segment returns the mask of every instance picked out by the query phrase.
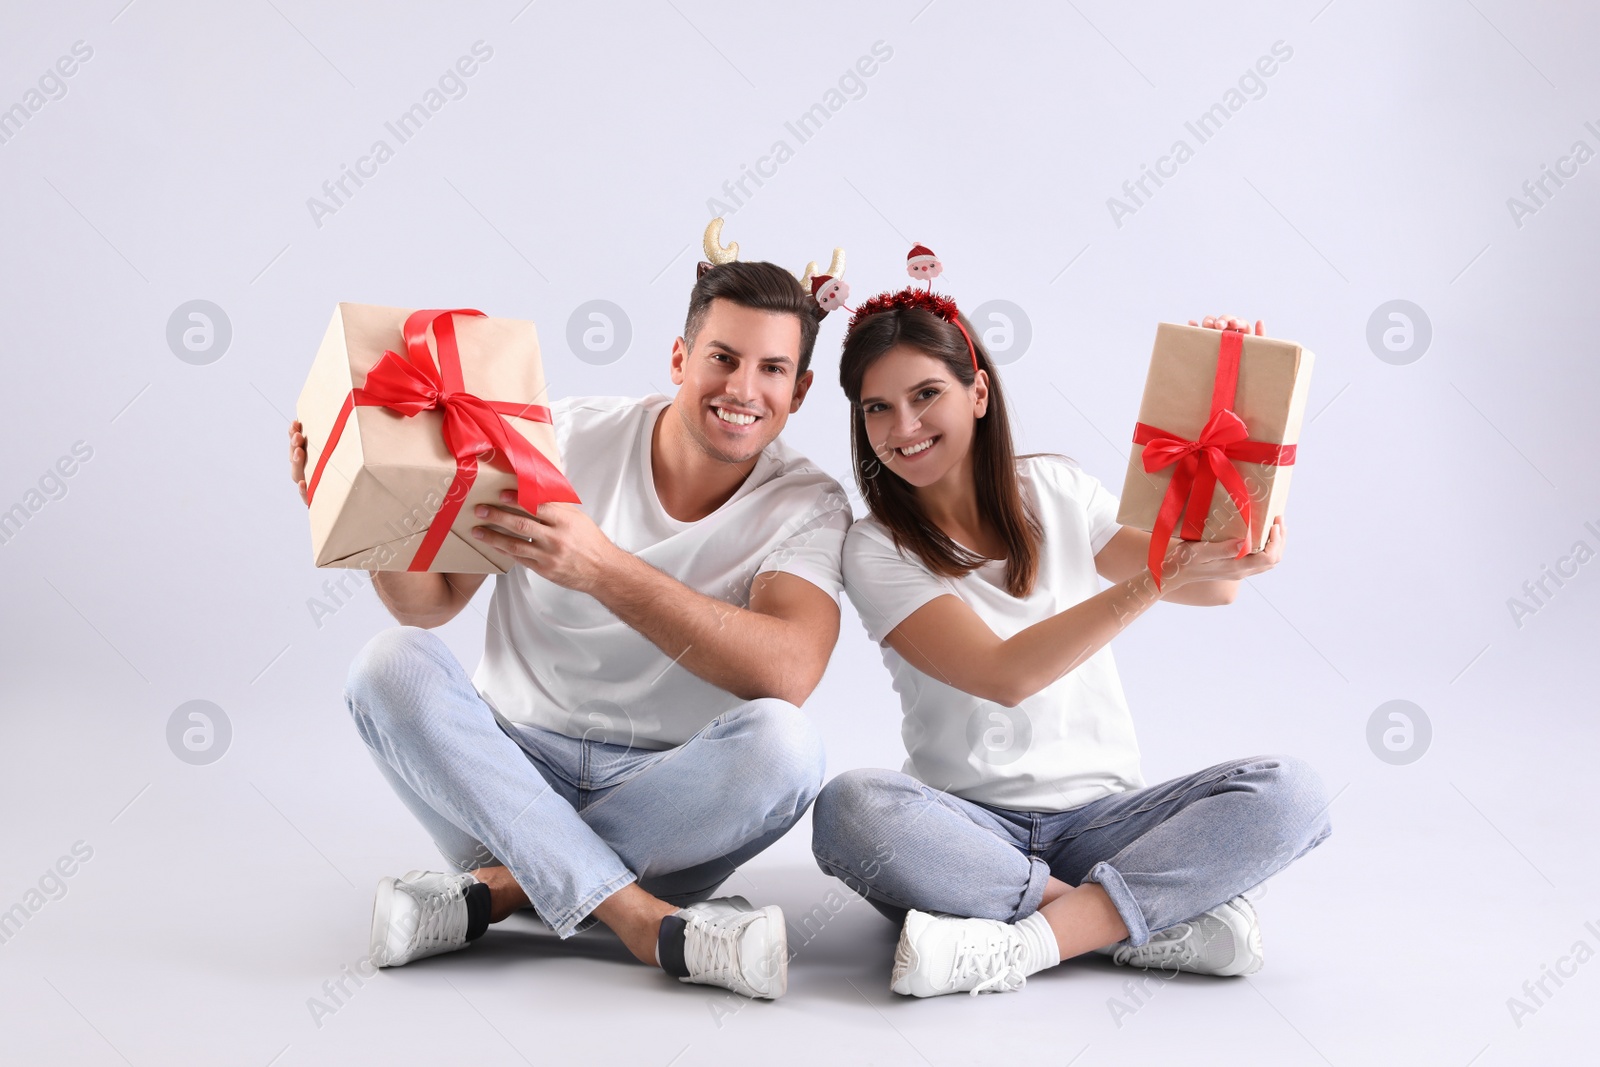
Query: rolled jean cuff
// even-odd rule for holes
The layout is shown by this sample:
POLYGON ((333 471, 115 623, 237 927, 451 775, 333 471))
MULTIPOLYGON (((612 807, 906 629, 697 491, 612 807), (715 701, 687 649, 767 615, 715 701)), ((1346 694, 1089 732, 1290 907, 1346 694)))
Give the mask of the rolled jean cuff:
POLYGON ((1039 857, 1030 857, 1030 869, 1029 876, 1014 918, 1013 922, 1022 920, 1038 911, 1051 874, 1050 866, 1039 857))
POLYGON ((1100 862, 1093 867, 1085 878, 1085 882, 1092 882, 1100 884, 1118 912, 1128 931, 1127 945, 1138 946, 1148 943, 1150 932, 1141 909, 1120 873, 1107 862, 1100 862))
POLYGON ((631 871, 625 871, 622 875, 616 877, 581 902, 554 919, 547 918, 540 912, 540 917, 562 940, 582 931, 591 928, 598 920, 591 920, 591 914, 596 907, 625 886, 638 880, 631 871))

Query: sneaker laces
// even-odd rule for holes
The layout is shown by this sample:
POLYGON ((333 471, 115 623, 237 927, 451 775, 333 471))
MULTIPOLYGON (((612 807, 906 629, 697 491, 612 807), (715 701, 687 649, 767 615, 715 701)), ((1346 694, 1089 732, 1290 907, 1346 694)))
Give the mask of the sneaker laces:
POLYGON ((737 936, 740 930, 694 913, 688 920, 688 928, 697 932, 698 936, 685 936, 684 960, 692 976, 724 979, 737 978, 742 982, 742 976, 737 967, 737 936))
POLYGON ((463 892, 459 885, 452 884, 444 886, 416 899, 418 908, 414 922, 415 927, 407 940, 418 948, 430 948, 458 944, 465 935, 466 911, 463 892), (461 903, 459 908, 451 906, 452 897, 461 903))
POLYGON ((1174 968, 1193 963, 1200 954, 1191 936, 1196 930, 1191 924, 1184 923, 1157 934, 1143 946, 1125 945, 1115 951, 1112 956, 1115 963, 1125 965, 1137 957, 1139 966, 1150 967, 1162 967, 1170 962, 1174 968))
POLYGON ((969 992, 973 997, 990 990, 1013 991, 1022 988, 1026 981, 1023 967, 1027 948, 1018 937, 1007 938, 996 936, 979 943, 970 940, 962 942, 958 947, 948 988, 953 991, 966 979, 977 977, 981 979, 969 992))

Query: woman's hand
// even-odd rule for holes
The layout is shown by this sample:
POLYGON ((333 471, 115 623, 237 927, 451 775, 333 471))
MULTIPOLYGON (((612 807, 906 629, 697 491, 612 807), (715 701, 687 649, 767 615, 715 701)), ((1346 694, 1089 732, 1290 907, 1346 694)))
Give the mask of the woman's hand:
POLYGON ((307 486, 305 470, 307 460, 306 443, 299 420, 293 420, 289 428, 291 471, 291 478, 297 485, 303 502, 307 502, 307 486))
MULTIPOLYGON (((1188 325, 1247 333, 1251 332, 1247 321, 1238 317, 1218 315, 1219 316, 1206 316, 1200 323, 1193 320, 1188 320, 1188 325)), ((1254 326, 1254 335, 1259 336, 1264 336, 1264 325, 1261 320, 1257 320, 1254 326)))
POLYGON ((1176 541, 1169 548, 1163 565, 1162 596, 1195 582, 1237 580, 1270 570, 1282 559, 1287 531, 1281 515, 1274 519, 1267 541, 1262 550, 1235 559, 1243 539, 1233 539, 1223 542, 1176 541))

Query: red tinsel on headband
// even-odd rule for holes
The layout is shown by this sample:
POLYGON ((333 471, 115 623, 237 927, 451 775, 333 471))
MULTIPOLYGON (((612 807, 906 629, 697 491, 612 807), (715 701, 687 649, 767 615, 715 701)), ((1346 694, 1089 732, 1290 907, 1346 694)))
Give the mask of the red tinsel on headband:
POLYGON ((915 309, 927 311, 956 326, 967 340, 975 372, 979 368, 975 348, 969 335, 959 319, 959 309, 952 298, 911 286, 895 292, 884 292, 870 298, 859 305, 851 319, 849 326, 851 331, 865 318, 875 313, 896 309, 915 309))
POLYGON ((933 293, 924 288, 908 287, 897 292, 884 292, 870 298, 859 305, 849 324, 851 330, 864 318, 874 313, 898 308, 905 309, 913 308, 928 311, 949 322, 957 322, 958 309, 954 300, 946 296, 933 293))

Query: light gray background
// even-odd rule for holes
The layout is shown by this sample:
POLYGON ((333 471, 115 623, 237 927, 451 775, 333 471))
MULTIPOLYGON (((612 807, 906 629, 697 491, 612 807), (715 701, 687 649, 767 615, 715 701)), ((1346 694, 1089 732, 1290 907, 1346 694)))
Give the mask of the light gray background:
MULTIPOLYGON (((1028 1061, 1505 1064, 1591 1056, 1600 963, 1586 962, 1518 1025, 1506 1002, 1583 941, 1600 950, 1590 792, 1597 748, 1592 677, 1600 562, 1587 562, 1518 626, 1507 603, 1582 541, 1599 550, 1594 293, 1600 162, 1589 162, 1519 227, 1506 201, 1600 126, 1593 6, 1498 1, 1167 4, 765 6, 697 1, 317 5, 303 0, 5 5, 0 108, 19 102, 78 40, 94 53, 0 148, 6 421, 0 509, 19 503, 79 440, 93 453, 2 545, 4 716, 0 909, 16 904, 80 840, 94 852, 0 949, 0 1058, 7 1062, 304 1064, 470 1055, 482 1063, 981 1062, 1001 1045, 1028 1061), (1248 981, 1181 978, 1134 1001, 1122 970, 1080 962, 1037 977, 1022 995, 909 1003, 886 991, 894 931, 860 901, 801 936, 785 1000, 746 1005, 625 963, 604 934, 555 945, 520 918, 463 954, 379 975, 318 1025, 306 1002, 364 952, 373 884, 439 858, 370 766, 340 698, 349 659, 389 618, 366 585, 319 628, 308 606, 332 577, 311 567, 305 512, 286 476, 286 422, 335 301, 478 308, 539 323, 549 377, 558 395, 660 390, 713 198, 783 139, 795 153, 729 216, 725 237, 796 270, 843 244, 857 296, 902 283, 906 248, 929 243, 948 267, 938 286, 968 306, 1005 299, 1025 310, 1033 340, 1004 370, 1025 449, 1066 451, 1118 489, 1155 323, 1226 311, 1257 318, 1318 354, 1282 565, 1222 611, 1161 606, 1115 643, 1152 782, 1229 757, 1281 750, 1313 759, 1333 792, 1334 837, 1260 894, 1269 965, 1248 981), (1120 228, 1106 201, 1160 156, 1278 40, 1293 57, 1120 228), (1415 701, 1433 726, 1423 758, 1394 766, 1368 747, 1368 718, 1390 699, 1415 701), (167 720, 191 699, 223 708, 233 735, 220 761, 192 766, 168 748, 167 720), (623 308, 634 339, 613 363, 584 362, 566 346, 568 317, 595 298, 623 308), (197 298, 224 309, 232 345, 206 366, 179 360, 165 338, 173 310, 197 298), (1394 366, 1368 347, 1368 318, 1395 298, 1418 304, 1433 330, 1422 358, 1394 366), (384 129, 480 39, 494 55, 404 146, 384 129), (880 40, 893 54, 805 145, 786 128, 880 40), (384 137, 396 154, 318 227, 305 202, 384 137)), ((876 653, 846 605, 840 646, 808 709, 824 729, 832 769, 899 763, 898 707, 876 653)), ((818 342, 816 389, 785 438, 839 475, 847 474, 847 409, 832 378, 843 318, 830 318, 818 342)), ((728 886, 800 916, 837 889, 809 860, 809 820, 728 886)), ((442 634, 470 670, 480 656, 488 588, 442 634)))

